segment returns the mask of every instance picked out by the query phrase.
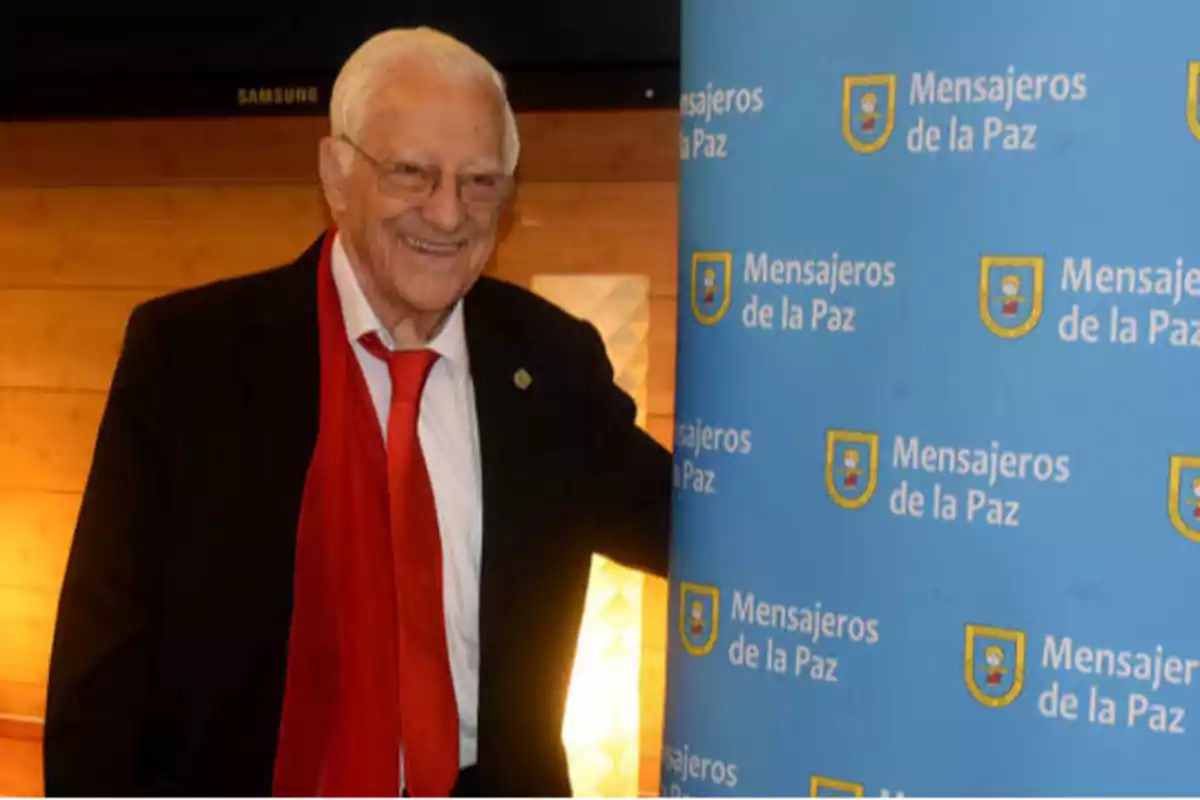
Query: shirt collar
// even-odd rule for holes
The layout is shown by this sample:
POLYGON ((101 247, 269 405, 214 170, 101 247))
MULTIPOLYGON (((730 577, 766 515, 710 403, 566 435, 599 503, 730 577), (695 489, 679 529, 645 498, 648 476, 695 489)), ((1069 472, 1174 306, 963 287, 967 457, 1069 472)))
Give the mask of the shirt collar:
MULTIPOLYGON (((332 245, 331 262, 333 277, 338 293, 348 338, 355 343, 366 333, 375 332, 390 350, 396 347, 392 335, 381 322, 362 291, 345 250, 339 232, 332 245)), ((444 325, 428 346, 457 369, 467 372, 468 362, 462 304, 460 300, 455 305, 444 325)))

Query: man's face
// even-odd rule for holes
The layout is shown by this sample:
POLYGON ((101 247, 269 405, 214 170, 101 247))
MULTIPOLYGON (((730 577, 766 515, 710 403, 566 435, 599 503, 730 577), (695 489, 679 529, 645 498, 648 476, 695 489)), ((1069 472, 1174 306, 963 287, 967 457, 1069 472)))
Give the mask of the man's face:
POLYGON ((417 316, 441 314, 463 296, 481 274, 494 246, 499 209, 495 203, 471 203, 460 196, 459 179, 503 173, 504 110, 497 94, 486 86, 442 77, 428 68, 408 65, 394 71, 370 97, 354 145, 383 165, 380 169, 344 142, 334 142, 333 148, 347 148, 348 172, 337 172, 338 190, 328 194, 339 227, 370 289, 386 308, 417 316), (404 188, 414 183, 412 166, 433 175, 440 171, 441 179, 435 191, 426 198, 404 188), (400 165, 394 180, 380 176, 400 165))

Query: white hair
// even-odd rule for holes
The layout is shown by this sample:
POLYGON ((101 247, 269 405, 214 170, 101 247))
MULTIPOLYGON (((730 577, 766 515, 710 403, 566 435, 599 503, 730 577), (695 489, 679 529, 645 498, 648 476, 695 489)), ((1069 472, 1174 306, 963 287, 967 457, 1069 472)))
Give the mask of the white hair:
POLYGON ((497 69, 480 54, 464 43, 446 34, 428 27, 390 29, 374 35, 355 50, 344 64, 333 86, 330 105, 331 135, 357 138, 367 100, 384 74, 400 62, 411 59, 432 67, 444 75, 482 81, 494 87, 503 107, 504 122, 503 157, 505 172, 512 175, 518 162, 520 144, 515 116, 508 100, 505 81, 497 69))

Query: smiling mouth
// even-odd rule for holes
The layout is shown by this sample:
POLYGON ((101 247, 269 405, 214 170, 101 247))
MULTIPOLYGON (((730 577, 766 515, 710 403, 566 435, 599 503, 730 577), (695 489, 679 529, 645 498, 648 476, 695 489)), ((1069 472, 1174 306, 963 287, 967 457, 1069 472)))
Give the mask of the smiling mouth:
POLYGON ((409 249, 420 253, 439 256, 455 255, 467 245, 467 239, 460 239, 448 242, 432 240, 409 236, 404 236, 400 238, 409 249))

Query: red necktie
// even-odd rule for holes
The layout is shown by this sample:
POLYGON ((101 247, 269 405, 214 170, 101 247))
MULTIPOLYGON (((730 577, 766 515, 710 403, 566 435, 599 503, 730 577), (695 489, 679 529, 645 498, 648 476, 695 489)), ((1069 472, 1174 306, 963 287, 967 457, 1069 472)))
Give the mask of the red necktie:
POLYGON ((367 350, 388 364, 392 389, 387 435, 388 479, 398 632, 398 677, 405 790, 412 796, 448 796, 457 780, 459 768, 459 728, 445 626, 440 535, 432 487, 418 437, 418 416, 424 383, 439 355, 431 350, 388 351, 373 333, 361 339, 367 350))

